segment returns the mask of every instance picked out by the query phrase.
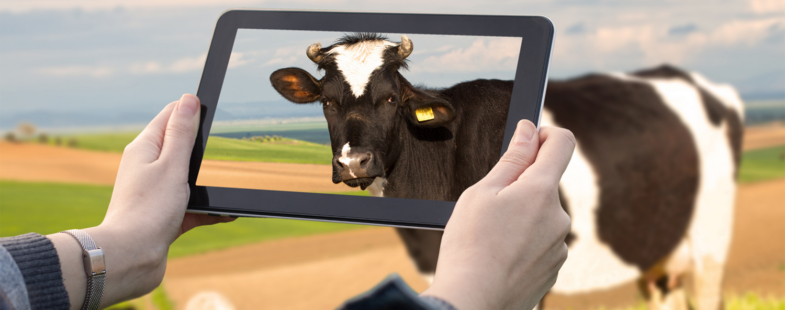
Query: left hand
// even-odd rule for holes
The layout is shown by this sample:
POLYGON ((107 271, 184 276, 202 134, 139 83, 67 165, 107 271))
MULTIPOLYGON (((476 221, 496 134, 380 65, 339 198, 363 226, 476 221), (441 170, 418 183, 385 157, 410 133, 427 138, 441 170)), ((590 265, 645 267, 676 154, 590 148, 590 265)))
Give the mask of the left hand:
MULTIPOLYGON (((105 290, 101 305, 105 307, 120 301, 140 296, 151 291, 161 283, 164 275, 169 247, 179 236, 194 227, 232 221, 231 217, 219 217, 185 213, 189 196, 188 178, 191 153, 199 126, 200 104, 197 97, 187 94, 166 106, 124 150, 110 204, 103 222, 99 226, 85 229, 104 251, 107 270, 105 290)), ((84 286, 80 294, 72 295, 69 289, 72 306, 80 307, 84 294, 84 286)), ((79 275, 84 280, 84 273, 80 266, 79 275)), ((65 236, 73 241, 74 246, 79 246, 70 236, 65 236)))

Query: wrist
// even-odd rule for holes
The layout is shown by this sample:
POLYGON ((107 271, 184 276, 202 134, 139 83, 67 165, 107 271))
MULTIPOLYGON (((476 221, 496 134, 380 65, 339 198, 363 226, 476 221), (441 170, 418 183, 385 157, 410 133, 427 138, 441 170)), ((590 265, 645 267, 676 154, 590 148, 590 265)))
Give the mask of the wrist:
POLYGON ((144 242, 139 238, 140 232, 126 232, 119 228, 100 226, 84 229, 93 239, 97 246, 103 250, 105 259, 106 268, 105 287, 101 304, 101 308, 148 293, 160 284, 165 270, 166 255, 165 250, 157 249, 153 246, 145 246, 144 242))
POLYGON ((483 281, 483 278, 471 277, 475 273, 462 274, 454 270, 449 276, 444 274, 437 274, 433 281, 432 285, 420 294, 423 296, 432 296, 443 300, 451 304, 458 309, 496 309, 503 308, 500 296, 498 296, 498 288, 493 281, 483 281))

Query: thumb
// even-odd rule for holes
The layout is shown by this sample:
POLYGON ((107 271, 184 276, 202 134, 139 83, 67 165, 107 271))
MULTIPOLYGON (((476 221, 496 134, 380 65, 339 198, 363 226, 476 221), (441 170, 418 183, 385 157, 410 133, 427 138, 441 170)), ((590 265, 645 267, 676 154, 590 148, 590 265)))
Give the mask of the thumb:
POLYGON ((483 180, 488 185, 501 189, 508 186, 518 179, 523 172, 535 161, 539 147, 539 139, 535 125, 530 120, 521 120, 518 124, 507 151, 503 155, 499 161, 483 180))
POLYGON ((201 109, 199 100, 195 95, 185 94, 180 99, 170 117, 167 124, 160 158, 168 161, 170 160, 187 163, 190 159, 191 154, 199 126, 200 114, 201 109))

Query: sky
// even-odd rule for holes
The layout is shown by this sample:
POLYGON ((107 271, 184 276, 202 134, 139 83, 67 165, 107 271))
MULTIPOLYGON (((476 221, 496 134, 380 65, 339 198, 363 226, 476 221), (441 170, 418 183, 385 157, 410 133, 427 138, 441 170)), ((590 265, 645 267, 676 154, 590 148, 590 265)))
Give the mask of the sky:
MULTIPOLYGON (((317 70, 317 66, 306 55, 306 48, 317 41, 327 47, 346 34, 342 32, 262 30, 256 29, 240 29, 235 39, 218 105, 221 110, 217 117, 221 120, 228 120, 227 115, 239 119, 254 119, 262 117, 309 116, 322 116, 322 108, 318 105, 296 105, 286 100, 272 87, 269 78, 273 72, 281 68, 296 67, 306 70, 317 79, 321 79, 324 72, 317 70)), ((480 78, 510 80, 514 79, 522 40, 518 37, 494 37, 406 34, 413 43, 414 49, 408 59, 408 69, 400 71, 411 84, 432 87, 448 87, 461 82, 480 78)), ((399 43, 402 34, 381 33, 390 41, 399 43)))
POLYGON ((633 0, 423 1, 295 0, 291 1, 145 0, 128 1, 106 0, 32 0, 18 1, 0 0, 0 129, 9 129, 25 119, 44 127, 145 123, 167 103, 178 99, 182 93, 195 93, 215 21, 223 11, 232 8, 335 10, 386 12, 519 15, 543 15, 553 20, 556 31, 550 74, 552 78, 565 79, 593 72, 631 71, 667 63, 701 73, 716 82, 728 83, 736 87, 746 100, 785 99, 785 0, 735 0, 655 1, 633 0))

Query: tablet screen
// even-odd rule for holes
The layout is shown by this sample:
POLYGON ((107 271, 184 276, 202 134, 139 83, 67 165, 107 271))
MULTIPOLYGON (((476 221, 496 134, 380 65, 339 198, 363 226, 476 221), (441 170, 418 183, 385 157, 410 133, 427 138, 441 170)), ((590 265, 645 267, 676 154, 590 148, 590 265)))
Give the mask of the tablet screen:
POLYGON ((444 170, 459 171, 449 178, 464 178, 467 186, 489 171, 495 161, 474 162, 471 153, 483 153, 484 158, 499 158, 511 92, 521 46, 521 37, 506 37, 276 30, 238 29, 196 183, 200 186, 454 201, 460 193, 438 193, 438 182, 453 182, 444 178, 444 170), (406 189, 393 181, 423 182, 418 190, 406 189), (479 131, 493 130, 491 139, 471 140, 479 131), (464 152, 437 152, 441 148, 464 149, 464 152))

